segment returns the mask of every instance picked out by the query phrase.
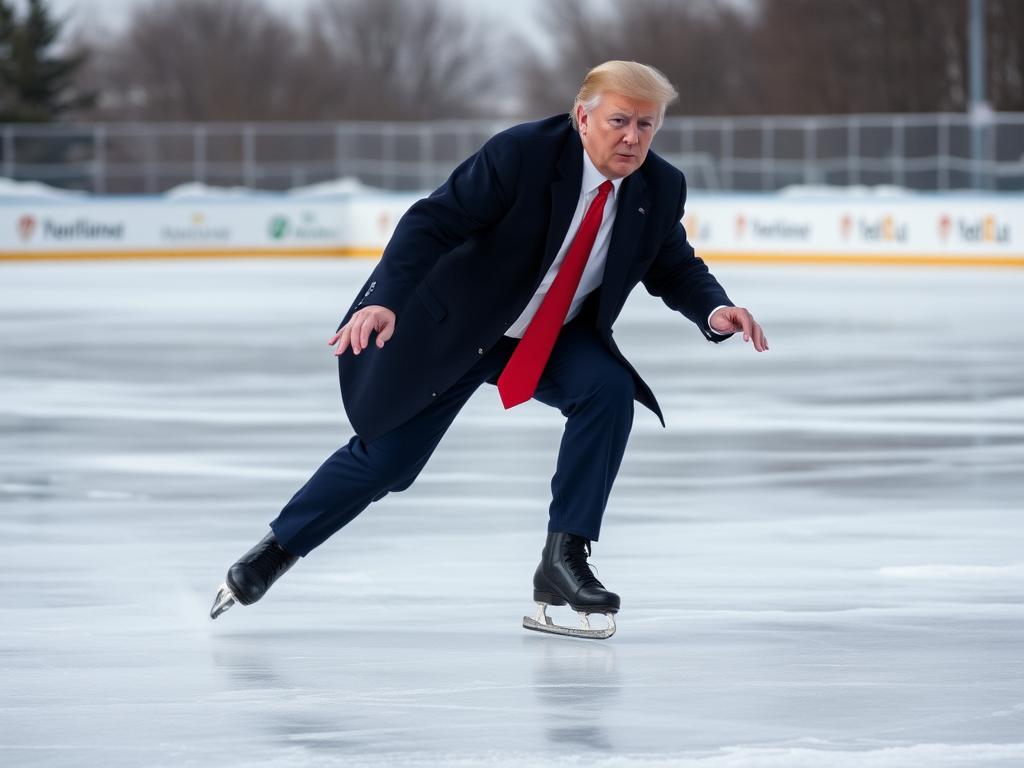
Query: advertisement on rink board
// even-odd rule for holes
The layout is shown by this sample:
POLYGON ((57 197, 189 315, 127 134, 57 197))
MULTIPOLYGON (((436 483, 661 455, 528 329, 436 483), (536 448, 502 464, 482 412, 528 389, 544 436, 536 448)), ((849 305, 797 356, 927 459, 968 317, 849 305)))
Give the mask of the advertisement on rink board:
POLYGON ((99 257, 166 257, 200 255, 303 255, 344 255, 349 211, 346 202, 299 203, 274 197, 230 202, 187 202, 106 198, 35 202, 28 204, 0 203, 0 258, 73 258, 79 255, 99 257))
POLYGON ((693 195, 683 222, 690 241, 698 252, 713 258, 784 259, 788 261, 884 261, 887 257, 897 263, 918 261, 954 263, 989 260, 1024 264, 1024 198, 1017 196, 988 197, 968 196, 931 196, 842 200, 824 199, 718 197, 693 195))
MULTIPOLYGON (((380 256, 401 216, 420 195, 376 192, 312 201, 295 200, 286 195, 263 195, 229 201, 177 201, 154 199, 87 198, 0 202, 0 259, 262 256, 380 256)), ((682 222, 697 253, 710 261, 925 263, 1024 265, 1024 197, 1017 195, 987 196, 961 195, 802 197, 779 195, 719 195, 692 193, 682 222)))

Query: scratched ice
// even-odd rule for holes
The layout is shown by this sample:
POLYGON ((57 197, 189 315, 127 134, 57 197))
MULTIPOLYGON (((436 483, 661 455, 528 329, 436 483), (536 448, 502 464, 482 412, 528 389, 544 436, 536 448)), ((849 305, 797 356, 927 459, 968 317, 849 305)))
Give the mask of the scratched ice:
POLYGON ((2 266, 0 273, 0 763, 6 766, 478 766, 997 766, 1024 765, 1024 335, 1019 332, 1024 273, 1007 271, 730 267, 716 270, 736 301, 753 307, 768 330, 772 352, 758 357, 738 339, 716 348, 640 289, 616 326, 616 339, 661 396, 669 429, 641 409, 594 557, 601 578, 623 596, 619 633, 607 643, 545 637, 520 629, 541 544, 561 416, 537 403, 504 414, 488 386, 469 403, 416 486, 377 505, 291 571, 262 602, 209 621, 206 611, 229 563, 264 534, 266 523, 320 460, 348 436, 326 340, 370 264, 299 261, 2 266))

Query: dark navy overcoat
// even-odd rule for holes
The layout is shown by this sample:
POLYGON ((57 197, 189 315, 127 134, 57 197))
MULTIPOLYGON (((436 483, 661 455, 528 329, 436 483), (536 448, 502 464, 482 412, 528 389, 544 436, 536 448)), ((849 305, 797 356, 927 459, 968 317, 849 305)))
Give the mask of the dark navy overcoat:
MULTIPOLYGON (((382 257, 341 322, 362 306, 381 305, 396 312, 395 335, 380 349, 373 342, 357 356, 347 352, 338 358, 342 396, 347 414, 357 434, 367 442, 407 421, 453 384, 499 339, 525 308, 554 259, 568 229, 581 191, 583 152, 581 140, 566 115, 515 126, 496 135, 453 171, 449 179, 428 197, 415 203, 402 217, 382 257)), ((721 286, 689 245, 681 222, 686 195, 684 175, 651 151, 643 164, 622 183, 602 284, 587 303, 600 338, 635 377, 636 399, 665 421, 652 391, 618 350, 612 338, 612 325, 637 282, 695 323, 711 342, 725 339, 709 331, 706 318, 717 305, 732 305, 721 286)))

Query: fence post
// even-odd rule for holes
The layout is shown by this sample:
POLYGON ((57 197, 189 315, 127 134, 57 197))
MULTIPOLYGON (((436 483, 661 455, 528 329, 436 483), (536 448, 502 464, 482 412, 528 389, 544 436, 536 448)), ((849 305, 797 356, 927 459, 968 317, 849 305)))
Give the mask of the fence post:
POLYGON ((723 171, 721 175, 724 181, 723 186, 723 191, 733 191, 734 186, 732 176, 733 154, 733 122, 732 118, 727 118, 720 130, 720 143, 722 151, 722 158, 721 163, 723 171))
POLYGON ((193 128, 193 177, 196 182, 206 183, 207 179, 207 129, 205 124, 196 124, 193 128))
POLYGON ((104 124, 100 123, 95 125, 93 129, 93 194, 106 194, 106 159, 105 148, 106 128, 104 124))
POLYGON ((250 122, 243 125, 243 185, 248 188, 252 189, 256 187, 255 151, 254 142, 254 127, 250 122))
POLYGON ((904 148, 904 137, 905 125, 902 116, 895 116, 892 127, 892 139, 893 143, 892 158, 892 164, 893 182, 895 186, 901 187, 905 186, 904 160, 903 156, 904 148))
POLYGON ((859 122, 856 118, 852 116, 848 118, 847 127, 847 166, 848 184, 852 186, 860 183, 860 155, 859 142, 860 136, 859 132, 860 128, 859 122))
POLYGON ((146 193, 153 195, 157 194, 157 164, 158 160, 157 153, 156 134, 152 132, 146 132, 144 141, 145 151, 145 155, 144 168, 146 193))
POLYGON ((4 125, 3 136, 3 177, 13 180, 15 172, 15 155, 14 126, 10 124, 4 125))
POLYGON ((817 134, 818 128, 817 121, 813 119, 804 120, 804 184, 812 185, 818 182, 818 175, 815 171, 814 164, 816 159, 817 147, 817 134))
POLYGON ((949 138, 950 122, 947 114, 943 114, 939 116, 937 149, 938 153, 937 174, 937 189, 943 191, 948 191, 950 186, 949 169, 949 138))
POLYGON ((335 123, 334 130, 334 172, 336 179, 342 178, 344 174, 344 165, 342 156, 342 152, 344 144, 344 129, 342 123, 335 123))
POLYGON ((982 190, 989 191, 998 189, 996 181, 998 175, 996 164, 996 135, 997 123, 994 121, 992 111, 986 111, 984 131, 983 136, 984 162, 982 175, 983 183, 982 190))
POLYGON ((761 127, 761 160, 760 164, 761 176, 761 184, 762 190, 766 191, 770 190, 774 186, 768 179, 774 180, 774 124, 767 120, 762 120, 761 127))
POLYGON ((434 179, 434 143, 433 124, 427 123, 421 123, 419 127, 420 175, 420 190, 432 189, 436 185, 434 179))
POLYGON ((382 158, 381 165, 385 170, 385 174, 382 174, 385 188, 394 190, 396 188, 397 180, 397 176, 395 162, 396 157, 395 148, 395 139, 396 133, 394 124, 390 122, 382 124, 381 137, 382 158))

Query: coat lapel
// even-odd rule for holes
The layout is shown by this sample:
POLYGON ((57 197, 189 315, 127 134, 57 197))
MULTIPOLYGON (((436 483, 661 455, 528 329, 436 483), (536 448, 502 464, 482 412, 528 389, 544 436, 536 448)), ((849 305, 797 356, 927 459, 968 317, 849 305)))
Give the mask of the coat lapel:
POLYGON ((598 319, 598 328, 610 327, 613 313, 624 290, 627 275, 644 230, 650 209, 646 184, 638 170, 625 179, 620 188, 621 197, 616 208, 616 216, 608 251, 600 292, 598 319))
POLYGON ((543 258, 538 280, 545 275, 553 262, 559 248, 564 240, 579 200, 583 166, 583 147, 578 135, 573 131, 568 137, 556 167, 555 179, 551 186, 551 211, 543 258))

